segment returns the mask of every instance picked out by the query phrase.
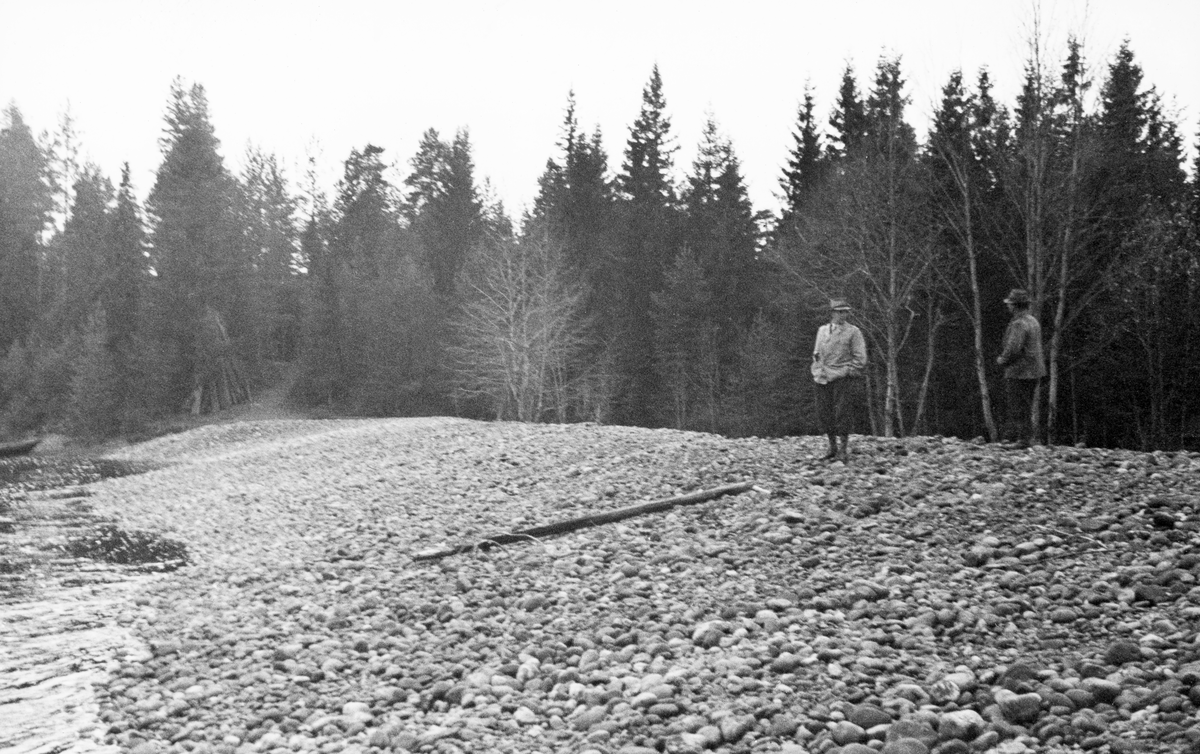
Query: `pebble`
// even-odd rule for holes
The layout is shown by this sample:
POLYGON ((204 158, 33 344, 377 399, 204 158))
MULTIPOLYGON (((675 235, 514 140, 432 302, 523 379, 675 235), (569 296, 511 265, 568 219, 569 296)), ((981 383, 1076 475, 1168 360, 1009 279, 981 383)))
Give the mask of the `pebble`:
POLYGON ((929 688, 928 693, 931 700, 935 703, 941 705, 955 701, 961 696, 962 691, 959 685, 953 681, 947 678, 934 683, 929 688))
POLYGON ((704 748, 714 748, 722 743, 724 739, 722 731, 719 727, 711 725, 705 725, 695 732, 704 748))
POLYGON ((1040 710, 1042 699, 1037 693, 1018 694, 1006 689, 1001 689, 996 692, 994 697, 1001 713, 1007 721, 1019 724, 1030 723, 1037 719, 1040 710))
MULTIPOLYGON (((1080 683, 1080 688, 1096 700, 1100 702, 1109 703, 1113 702, 1121 692, 1121 685, 1105 678, 1093 678, 1083 678, 1080 683)), ((1079 706, 1092 706, 1089 704, 1082 704, 1079 706)))
POLYGON ((878 706, 866 704, 859 704, 851 707, 846 714, 847 720, 863 729, 869 729, 878 725, 889 725, 892 721, 891 715, 878 706))
POLYGON ((878 754, 877 750, 867 745, 855 742, 843 746, 838 750, 837 754, 878 754))
POLYGON ((1054 609, 1050 615, 1050 620, 1057 624, 1067 624, 1075 622, 1079 616, 1075 609, 1067 607, 1054 609))
POLYGON ((1128 663, 1140 661, 1142 656, 1140 646, 1135 642, 1124 640, 1118 640, 1109 645, 1104 654, 1104 659, 1107 664, 1118 666, 1128 663))
POLYGON ((721 740, 725 743, 735 743, 741 740, 754 726, 754 718, 751 716, 734 716, 723 717, 718 724, 721 740))
POLYGON ((835 724, 831 731, 831 736, 834 742, 840 745, 852 743, 861 743, 867 741, 867 734, 863 727, 848 721, 844 720, 835 724))
POLYGON ((910 738, 900 738, 886 742, 880 751, 880 754, 929 754, 930 750, 929 746, 921 740, 910 738))
POLYGON ((772 672, 779 674, 791 673, 801 666, 803 658, 789 652, 783 652, 770 663, 770 668, 772 672))
POLYGON ((928 720, 911 717, 906 717, 896 721, 889 726, 885 740, 889 742, 902 739, 914 739, 923 743, 928 747, 934 746, 938 740, 938 733, 928 720))
POLYGON ((513 714, 513 719, 524 725, 532 725, 539 722, 542 719, 527 706, 520 706, 513 714))
POLYGON ((944 741, 955 740, 972 741, 983 733, 986 723, 980 713, 974 710, 957 710, 944 713, 939 717, 938 730, 938 739, 944 741))
POLYGON ((606 718, 608 713, 606 707, 598 706, 587 710, 575 717, 573 723, 576 729, 585 731, 590 729, 595 725, 601 722, 606 718))

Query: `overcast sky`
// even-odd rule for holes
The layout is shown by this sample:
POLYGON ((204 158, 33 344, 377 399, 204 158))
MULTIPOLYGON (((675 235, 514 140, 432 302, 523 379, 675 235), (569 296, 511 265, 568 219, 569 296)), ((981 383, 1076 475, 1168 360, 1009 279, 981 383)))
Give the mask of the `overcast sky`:
MULTIPOLYGON (((614 173, 653 65, 659 65, 676 142, 680 176, 689 169, 707 112, 713 114, 740 158, 756 208, 777 210, 778 181, 806 80, 815 87, 821 120, 826 121, 845 63, 853 62, 864 92, 881 55, 900 55, 912 102, 909 116, 921 135, 950 71, 961 67, 972 81, 979 66, 988 65, 999 98, 1011 106, 1031 38, 1035 4, 1029 0, 743 0, 736 2, 622 0, 594 3, 525 0, 416 2, 284 0, 0 0, 0 104, 15 102, 35 131, 53 130, 68 104, 88 157, 116 182, 122 162, 131 162, 136 190, 144 198, 160 160, 158 145, 171 80, 177 76, 206 87, 213 122, 228 167, 237 172, 248 142, 276 154, 298 182, 308 146, 317 142, 330 189, 351 149, 374 143, 404 172, 423 131, 432 126, 448 139, 458 127, 469 127, 479 178, 487 177, 514 217, 533 200, 538 176, 554 150, 569 90, 575 90, 579 120, 587 132, 599 124, 614 173)), ((1200 0, 1041 0, 1043 34, 1056 68, 1070 31, 1081 37, 1099 81, 1123 38, 1128 38, 1149 84, 1155 85, 1176 117, 1193 156, 1200 110, 1200 0)))

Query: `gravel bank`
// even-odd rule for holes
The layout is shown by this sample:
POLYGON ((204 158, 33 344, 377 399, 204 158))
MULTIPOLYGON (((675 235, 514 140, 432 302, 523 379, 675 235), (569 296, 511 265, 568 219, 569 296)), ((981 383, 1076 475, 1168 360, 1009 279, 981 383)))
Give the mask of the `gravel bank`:
POLYGON ((91 503, 132 529, 152 529, 189 544, 193 564, 145 588, 121 619, 151 646, 151 657, 127 659, 99 690, 108 742, 134 752, 436 751, 441 752, 864 752, 1186 751, 1200 741, 1195 709, 1200 702, 1198 456, 1066 449, 1010 451, 935 438, 860 441, 851 466, 817 464, 815 439, 732 440, 694 433, 597 426, 540 426, 425 420, 255 422, 208 427, 131 448, 120 457, 162 468, 94 485, 91 503), (765 489, 545 541, 413 564, 417 550, 745 479, 765 489))

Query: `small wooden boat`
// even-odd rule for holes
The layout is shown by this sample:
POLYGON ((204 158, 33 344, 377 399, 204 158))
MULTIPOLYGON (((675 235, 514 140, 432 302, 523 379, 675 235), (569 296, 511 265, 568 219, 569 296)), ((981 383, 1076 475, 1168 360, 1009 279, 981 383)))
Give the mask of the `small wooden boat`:
POLYGON ((36 439, 9 443, 0 443, 0 458, 7 457, 24 455, 29 453, 40 443, 40 438, 36 439))

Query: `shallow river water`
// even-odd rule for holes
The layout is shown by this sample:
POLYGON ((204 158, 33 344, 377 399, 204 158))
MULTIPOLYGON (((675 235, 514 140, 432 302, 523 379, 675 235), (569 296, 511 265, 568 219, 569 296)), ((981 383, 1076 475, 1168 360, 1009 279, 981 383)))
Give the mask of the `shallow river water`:
POLYGON ((136 593, 151 579, 162 578, 144 564, 115 564, 102 557, 76 557, 100 532, 113 531, 110 523, 93 514, 87 502, 87 483, 133 471, 96 461, 28 458, 0 460, 0 751, 16 754, 48 754, 119 751, 118 747, 103 744, 105 729, 93 689, 119 667, 120 658, 138 659, 149 652, 130 630, 136 593))

